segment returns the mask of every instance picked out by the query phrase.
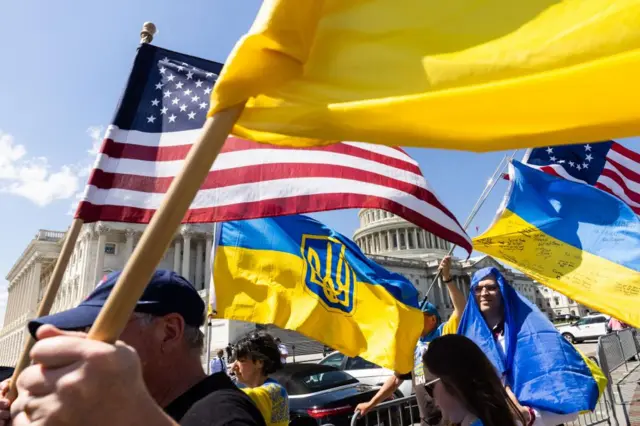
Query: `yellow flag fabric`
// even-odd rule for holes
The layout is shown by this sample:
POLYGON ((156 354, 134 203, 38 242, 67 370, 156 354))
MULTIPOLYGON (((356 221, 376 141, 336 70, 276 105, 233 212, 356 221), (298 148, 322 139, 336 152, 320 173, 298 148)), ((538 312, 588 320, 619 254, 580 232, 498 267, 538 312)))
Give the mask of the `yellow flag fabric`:
POLYGON ((515 161, 510 166, 510 180, 512 184, 506 204, 500 215, 486 232, 473 239, 474 249, 494 257, 523 272, 532 278, 593 309, 617 318, 634 327, 640 327, 640 228, 640 220, 627 204, 611 194, 589 185, 557 177, 515 161))
POLYGON ((640 85, 636 84, 640 69, 640 0, 299 0, 265 0, 252 28, 235 46, 212 93, 211 114, 249 100, 233 134, 261 142, 299 146, 323 144, 341 140, 356 140, 382 144, 487 151, 592 141, 640 135, 640 85))

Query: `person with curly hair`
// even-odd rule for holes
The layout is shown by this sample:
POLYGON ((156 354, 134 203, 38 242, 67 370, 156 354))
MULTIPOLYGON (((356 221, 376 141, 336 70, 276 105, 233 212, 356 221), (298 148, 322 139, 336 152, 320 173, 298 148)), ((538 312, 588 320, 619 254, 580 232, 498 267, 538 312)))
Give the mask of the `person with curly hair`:
POLYGON ((289 405, 287 392, 277 381, 267 377, 282 367, 281 355, 277 344, 272 336, 265 332, 261 331, 251 333, 237 342, 234 352, 235 361, 231 367, 241 388, 254 402, 264 417, 267 426, 287 426, 289 422, 289 405))

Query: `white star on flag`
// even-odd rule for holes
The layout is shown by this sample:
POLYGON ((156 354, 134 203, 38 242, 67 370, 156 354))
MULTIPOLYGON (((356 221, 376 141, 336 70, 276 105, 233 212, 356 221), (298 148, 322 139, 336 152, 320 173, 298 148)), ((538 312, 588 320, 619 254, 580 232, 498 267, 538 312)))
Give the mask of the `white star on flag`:
POLYGON ((154 122, 156 118, 156 117, 152 115, 148 117, 147 118, 148 123, 154 123, 154 122))
POLYGON ((192 119, 196 119, 195 118, 196 113, 194 112, 190 112, 189 114, 188 112, 188 116, 190 120, 192 119))
POLYGON ((154 106, 158 106, 159 104, 159 100, 157 99, 155 99, 151 101, 153 107, 154 106))
POLYGON ((171 122, 175 122, 176 118, 178 117, 172 114, 173 115, 169 116, 169 120, 170 124, 171 122))

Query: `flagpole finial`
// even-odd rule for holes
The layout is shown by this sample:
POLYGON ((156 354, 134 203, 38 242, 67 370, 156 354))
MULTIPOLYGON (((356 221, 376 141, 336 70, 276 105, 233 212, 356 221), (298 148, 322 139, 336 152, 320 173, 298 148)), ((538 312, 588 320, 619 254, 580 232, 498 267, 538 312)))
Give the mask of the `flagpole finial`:
POLYGON ((145 22, 140 33, 140 43, 151 43, 155 34, 157 30, 156 25, 151 22, 145 22))

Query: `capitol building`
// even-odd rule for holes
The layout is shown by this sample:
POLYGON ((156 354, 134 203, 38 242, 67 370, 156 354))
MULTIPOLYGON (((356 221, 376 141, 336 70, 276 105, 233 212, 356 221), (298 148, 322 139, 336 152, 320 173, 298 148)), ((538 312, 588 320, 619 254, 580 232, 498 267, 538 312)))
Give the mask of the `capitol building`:
MULTIPOLYGON (((414 284, 422 298, 436 275, 439 263, 450 249, 450 243, 386 211, 365 209, 359 211, 360 226, 353 235, 353 239, 365 254, 383 267, 403 275, 414 284)), ((0 337, 0 366, 14 366, 27 336, 26 323, 35 315, 65 238, 65 232, 39 230, 16 261, 6 277, 8 284, 8 302, 0 337)), ((146 225, 105 222, 84 225, 73 252, 52 310, 58 312, 76 306, 89 294, 104 275, 123 268, 137 243, 146 225)), ((488 255, 466 260, 454 259, 451 272, 457 286, 468 297, 470 278, 476 270, 493 265, 502 272, 508 282, 550 317, 566 314, 583 315, 587 312, 585 307, 519 273, 505 267, 488 255)), ((209 224, 182 225, 158 268, 175 270, 191 281, 204 299, 210 282, 210 262, 213 244, 213 226, 209 224)), ((211 350, 225 347, 249 331, 255 329, 256 325, 237 321, 213 320, 211 326, 211 350)), ((321 352, 322 345, 296 333, 267 326, 268 330, 279 336, 293 354, 304 355, 321 352)), ((444 283, 438 279, 427 298, 437 306, 442 318, 449 318, 453 309, 444 283)))

